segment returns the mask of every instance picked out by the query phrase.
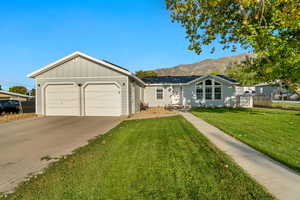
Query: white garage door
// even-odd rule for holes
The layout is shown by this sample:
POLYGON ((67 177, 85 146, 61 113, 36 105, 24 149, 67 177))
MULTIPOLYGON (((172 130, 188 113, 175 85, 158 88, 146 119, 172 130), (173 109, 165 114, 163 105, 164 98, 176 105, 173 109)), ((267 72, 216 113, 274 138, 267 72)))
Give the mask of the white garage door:
POLYGON ((121 114, 121 97, 120 90, 117 85, 113 84, 90 84, 85 87, 84 92, 85 116, 120 116, 121 114))
POLYGON ((69 84, 71 85, 48 85, 45 90, 45 111, 46 115, 53 115, 72 116, 76 116, 80 115, 79 89, 77 85, 69 84))

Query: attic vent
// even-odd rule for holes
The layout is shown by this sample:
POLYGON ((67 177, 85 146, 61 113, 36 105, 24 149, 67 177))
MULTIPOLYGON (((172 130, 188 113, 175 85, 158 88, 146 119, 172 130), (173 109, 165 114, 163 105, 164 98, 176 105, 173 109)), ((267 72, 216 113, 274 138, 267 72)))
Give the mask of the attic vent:
POLYGON ((75 58, 71 61, 75 62, 73 63, 78 62, 78 57, 75 58))

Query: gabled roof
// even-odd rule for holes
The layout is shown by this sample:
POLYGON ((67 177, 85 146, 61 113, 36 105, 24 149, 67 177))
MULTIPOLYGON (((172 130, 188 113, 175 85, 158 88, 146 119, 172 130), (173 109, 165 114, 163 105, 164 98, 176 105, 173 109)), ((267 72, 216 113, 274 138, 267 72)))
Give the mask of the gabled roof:
POLYGON ((187 83, 193 80, 197 79, 202 76, 154 76, 150 77, 146 77, 142 78, 143 81, 148 84, 180 84, 187 83))
POLYGON ((238 84, 237 83, 239 82, 226 76, 222 74, 217 74, 219 75, 215 75, 230 82, 238 84))
POLYGON ((27 98, 33 98, 33 96, 26 95, 12 92, 4 91, 5 90, 0 90, 0 94, 4 94, 13 96, 17 96, 27 98))
POLYGON ((238 84, 238 82, 224 75, 194 75, 190 76, 159 76, 145 77, 141 79, 147 84, 180 84, 187 85, 193 82, 204 79, 210 77, 220 79, 231 84, 238 84))
POLYGON ((105 66, 109 68, 114 70, 131 77, 139 82, 143 84, 145 84, 142 80, 135 76, 130 72, 126 69, 124 68, 107 61, 102 60, 94 58, 88 55, 78 51, 77 51, 73 53, 56 61, 37 70, 27 75, 27 77, 32 78, 34 78, 39 75, 56 67, 62 64, 79 56, 94 62, 105 66))

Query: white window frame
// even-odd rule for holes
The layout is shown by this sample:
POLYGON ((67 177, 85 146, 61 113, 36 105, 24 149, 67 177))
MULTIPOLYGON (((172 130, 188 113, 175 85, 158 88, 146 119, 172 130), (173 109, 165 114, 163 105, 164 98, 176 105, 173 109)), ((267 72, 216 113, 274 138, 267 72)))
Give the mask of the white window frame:
POLYGON ((213 88, 213 92, 214 100, 222 100, 223 98, 223 87, 222 83, 218 82, 220 85, 215 85, 215 81, 216 82, 215 80, 213 85, 214 87, 213 88), (216 88, 220 88, 221 89, 220 93, 221 93, 220 99, 216 99, 215 96, 215 90, 216 88))
POLYGON ((160 87, 159 87, 155 89, 156 93, 155 91, 155 96, 156 100, 163 100, 164 98, 164 89, 160 87), (162 98, 161 99, 156 97, 159 97, 157 96, 158 94, 158 90, 161 90, 162 92, 162 98))
POLYGON ((215 81, 214 79, 206 79, 199 82, 196 82, 195 85, 195 96, 196 100, 207 101, 213 101, 217 100, 215 101, 223 100, 223 83, 219 81, 215 81), (198 99, 197 96, 197 89, 200 87, 196 84, 200 84, 198 83, 202 82, 202 91, 203 89, 202 95, 202 99, 198 99), (212 98, 210 99, 206 99, 206 88, 208 87, 212 89, 212 98), (215 96, 215 88, 218 88, 216 87, 221 88, 221 97, 220 99, 216 99, 215 96), (206 80, 210 80, 212 81, 212 85, 206 85, 206 80), (215 85, 215 82, 219 83, 221 85, 215 85))
POLYGON ((204 88, 204 83, 202 80, 201 82, 197 82, 195 85, 195 91, 196 99, 199 100, 203 100, 204 96, 204 92, 205 86, 204 88), (202 98, 198 98, 197 93, 197 89, 202 89, 202 98), (203 83, 200 85, 198 84, 203 83))

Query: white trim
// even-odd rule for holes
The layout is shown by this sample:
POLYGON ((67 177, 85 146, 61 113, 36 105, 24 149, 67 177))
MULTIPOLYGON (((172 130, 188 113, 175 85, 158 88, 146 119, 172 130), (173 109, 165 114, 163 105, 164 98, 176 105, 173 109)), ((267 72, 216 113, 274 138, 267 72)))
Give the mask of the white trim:
POLYGON ((157 83, 153 83, 155 84, 146 84, 146 86, 179 86, 190 85, 186 83, 171 84, 169 83, 159 83, 161 84, 157 83))
POLYGON ((239 83, 233 82, 232 82, 221 77, 214 75, 210 75, 210 74, 208 75, 204 75, 187 83, 188 84, 189 84, 199 81, 203 79, 210 78, 214 79, 218 79, 228 83, 231 84, 235 85, 239 83))
POLYGON ((33 98, 33 96, 26 95, 12 92, 4 91, 5 90, 0 90, 0 93, 4 94, 9 95, 20 97, 29 98, 33 98))
POLYGON ((37 114, 41 114, 39 113, 38 112, 38 100, 39 102, 38 96, 41 96, 36 93, 38 93, 38 89, 37 85, 38 85, 37 81, 35 81, 35 113, 37 114))
POLYGON ((232 82, 230 81, 218 76, 212 75, 204 75, 200 77, 189 82, 185 83, 156 83, 150 84, 152 83, 147 83, 146 86, 164 86, 169 85, 173 86, 171 85, 178 86, 186 86, 198 81, 202 80, 200 79, 210 78, 214 79, 218 79, 222 81, 226 82, 230 84, 235 85, 239 84, 240 83, 232 82))
POLYGON ((164 88, 162 87, 156 87, 155 90, 155 98, 157 101, 161 101, 164 100, 164 88), (157 96, 157 90, 160 89, 162 90, 162 99, 158 99, 157 96))
POLYGON ((130 94, 129 96, 130 92, 129 90, 130 90, 129 82, 130 84, 129 77, 127 77, 127 112, 126 112, 128 116, 130 113, 130 109, 131 111, 130 106, 130 94))
MULTIPOLYGON (((46 97, 46 93, 45 91, 47 86, 52 85, 74 85, 78 87, 79 88, 77 84, 78 83, 72 82, 47 82, 44 84, 43 85, 41 89, 41 113, 42 115, 46 115, 46 100, 45 102, 46 97)), ((79 99, 78 104, 79 102, 78 109, 79 109, 78 116, 80 116, 81 110, 80 106, 81 102, 80 94, 78 91, 78 101, 79 99)))
POLYGON ((197 99, 197 84, 198 82, 195 83, 194 91, 195 93, 195 100, 197 100, 201 102, 201 103, 205 103, 207 101, 224 101, 223 96, 224 92, 223 88, 223 84, 218 81, 215 81, 215 80, 211 78, 206 78, 208 79, 200 80, 198 81, 201 82, 202 82, 202 91, 203 89, 202 95, 202 99, 197 99), (212 99, 206 99, 206 86, 205 82, 206 80, 210 80, 212 81, 212 85, 207 86, 211 88, 212 88, 212 99), (217 87, 220 87, 221 89, 221 99, 215 99, 215 89, 214 91, 215 87, 216 87, 215 82, 217 82, 221 84, 222 85, 217 85, 217 87))
POLYGON ((124 78, 124 76, 97 76, 95 77, 53 77, 45 78, 47 77, 43 78, 35 78, 38 80, 50 80, 55 79, 53 80, 58 79, 83 79, 87 78, 85 79, 92 78, 90 79, 97 78, 124 78))
POLYGON ((120 115, 122 115, 122 94, 123 96, 122 88, 119 83, 118 83, 114 81, 90 81, 92 82, 87 82, 80 87, 81 91, 81 116, 86 116, 85 107, 85 88, 89 85, 97 85, 112 84, 116 85, 119 89, 120 95, 120 115))
POLYGON ((34 78, 39 75, 56 67, 61 64, 71 60, 79 56, 80 56, 94 62, 105 66, 119 72, 124 74, 133 78, 144 85, 146 84, 140 79, 134 75, 130 72, 126 70, 115 66, 109 63, 102 60, 97 59, 90 56, 86 54, 77 51, 73 53, 56 61, 45 66, 27 75, 27 77, 32 78, 34 78))

